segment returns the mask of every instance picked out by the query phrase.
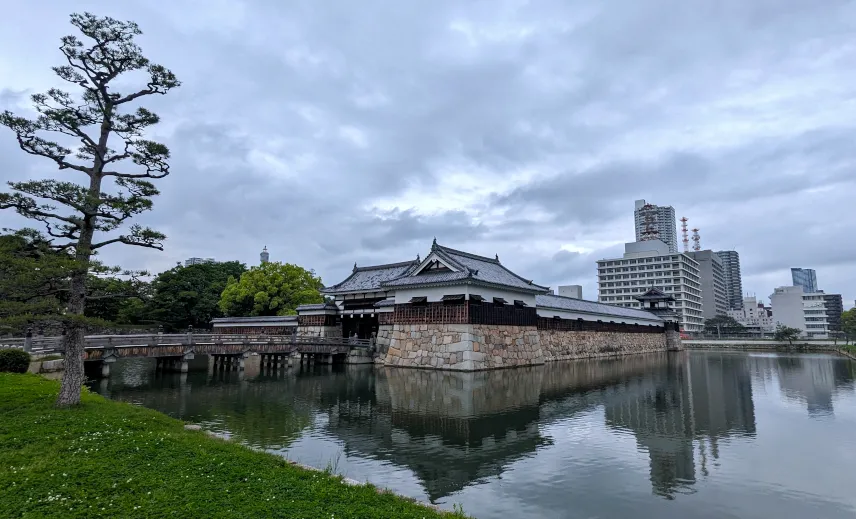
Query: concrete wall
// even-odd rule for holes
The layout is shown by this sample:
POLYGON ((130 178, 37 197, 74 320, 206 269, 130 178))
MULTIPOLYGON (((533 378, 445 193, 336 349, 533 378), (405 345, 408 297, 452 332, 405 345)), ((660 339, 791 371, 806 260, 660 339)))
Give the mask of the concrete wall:
POLYGON ((665 333, 633 333, 609 332, 538 330, 539 338, 545 361, 555 361, 584 358, 613 356, 662 351, 667 350, 667 339, 665 333))

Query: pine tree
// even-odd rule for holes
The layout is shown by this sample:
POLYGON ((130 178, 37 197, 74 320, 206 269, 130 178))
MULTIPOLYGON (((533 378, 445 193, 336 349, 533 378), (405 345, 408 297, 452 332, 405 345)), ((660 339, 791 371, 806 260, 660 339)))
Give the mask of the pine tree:
POLYGON ((60 78, 83 90, 79 97, 55 88, 31 97, 38 116, 34 119, 21 118, 8 111, 0 115, 0 124, 9 127, 15 134, 23 152, 52 160, 64 176, 60 178, 9 183, 12 193, 0 193, 0 209, 13 209, 23 216, 44 223, 54 249, 70 252, 77 262, 70 278, 65 339, 65 370, 57 406, 77 405, 84 380, 83 365, 85 322, 82 318, 86 304, 88 279, 93 257, 102 247, 118 243, 162 250, 164 234, 134 224, 123 233, 118 230, 128 219, 151 208, 158 189, 149 181, 169 175, 169 149, 164 145, 144 138, 145 129, 159 122, 158 116, 145 108, 129 109, 131 103, 146 96, 166 93, 180 84, 172 72, 148 60, 133 39, 142 33, 136 24, 85 13, 71 15, 71 23, 86 37, 87 45, 75 36, 62 37, 60 49, 67 63, 52 69, 60 78), (145 87, 122 94, 112 87, 122 75, 137 71, 146 74, 145 87), (72 182, 72 174, 82 179, 81 183, 72 182))

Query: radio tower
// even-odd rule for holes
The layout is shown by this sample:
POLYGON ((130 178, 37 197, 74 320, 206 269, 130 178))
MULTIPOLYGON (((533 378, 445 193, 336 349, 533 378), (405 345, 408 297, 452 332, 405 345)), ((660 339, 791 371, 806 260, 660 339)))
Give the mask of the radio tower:
POLYGON ((689 251, 689 242, 688 227, 687 223, 689 218, 683 217, 680 219, 681 223, 682 237, 683 249, 684 253, 689 251))
POLYGON ((701 251, 700 242, 699 228, 695 228, 691 230, 693 231, 692 239, 694 243, 693 246, 693 250, 696 251, 701 251))
POLYGON ((645 204, 639 211, 643 217, 644 225, 645 225, 644 230, 641 234, 641 240, 644 241, 659 239, 659 231, 656 224, 657 208, 651 204, 645 204))

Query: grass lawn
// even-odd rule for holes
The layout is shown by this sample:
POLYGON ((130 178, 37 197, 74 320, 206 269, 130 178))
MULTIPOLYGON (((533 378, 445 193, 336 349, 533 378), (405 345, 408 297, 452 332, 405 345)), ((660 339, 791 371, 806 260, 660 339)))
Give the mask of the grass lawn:
POLYGON ((105 399, 85 391, 79 408, 60 410, 52 406, 60 384, 37 376, 0 373, 0 517, 191 517, 386 518, 464 517, 460 515, 440 513, 367 485, 349 486, 338 477, 298 468, 281 458, 210 437, 200 431, 186 431, 181 422, 155 411, 105 399))

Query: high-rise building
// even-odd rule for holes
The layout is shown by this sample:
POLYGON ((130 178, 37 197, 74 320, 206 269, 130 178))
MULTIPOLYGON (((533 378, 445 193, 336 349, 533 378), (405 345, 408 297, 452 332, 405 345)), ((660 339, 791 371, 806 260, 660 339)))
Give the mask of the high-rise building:
POLYGON ((798 286, 803 287, 804 292, 809 293, 813 293, 818 291, 816 273, 814 269, 791 268, 793 286, 798 286))
POLYGON ((725 280, 724 266, 720 256, 711 250, 685 252, 698 263, 702 295, 703 317, 707 319, 727 315, 728 309, 725 280))
POLYGON ((816 292, 806 294, 801 286, 787 286, 776 288, 770 297, 774 321, 776 325, 781 325, 799 329, 806 337, 823 339, 828 338, 829 326, 827 315, 825 294, 816 292))
POLYGON ((260 263, 264 264, 268 262, 269 260, 269 254, 267 249, 265 245, 260 255, 260 263))
POLYGON ((215 258, 206 258, 192 257, 185 260, 185 266, 216 263, 215 258))
POLYGON ((641 308, 641 303, 635 298, 655 286, 676 299, 672 307, 680 318, 682 329, 686 331, 701 331, 703 327, 702 295, 698 262, 688 255, 671 253, 667 244, 656 239, 625 244, 625 253, 622 258, 604 259, 598 261, 598 302, 636 308, 641 308))
POLYGON ((735 251, 717 251, 716 253, 721 259, 723 264, 727 305, 729 310, 739 310, 743 308, 743 295, 742 280, 739 254, 735 251))
POLYGON ((658 235, 658 239, 667 244, 671 253, 677 253, 678 251, 675 212, 673 206, 657 206, 653 204, 648 204, 644 199, 635 201, 635 209, 634 213, 636 242, 642 241, 644 237, 648 223, 646 220, 647 211, 642 210, 645 206, 650 206, 650 213, 653 218, 651 224, 658 235))
POLYGON ((824 294, 825 304, 826 302, 827 320, 830 331, 841 331, 841 319, 843 311, 843 299, 841 294, 824 294))

